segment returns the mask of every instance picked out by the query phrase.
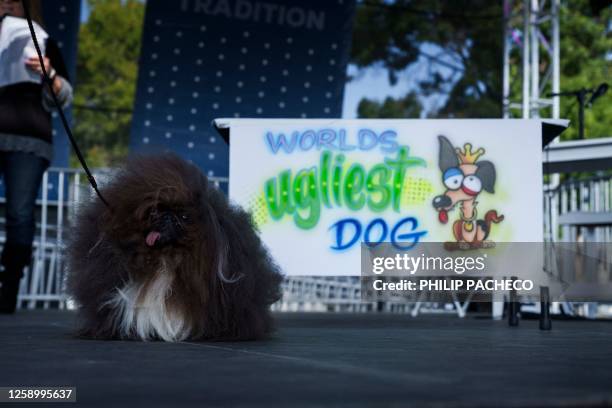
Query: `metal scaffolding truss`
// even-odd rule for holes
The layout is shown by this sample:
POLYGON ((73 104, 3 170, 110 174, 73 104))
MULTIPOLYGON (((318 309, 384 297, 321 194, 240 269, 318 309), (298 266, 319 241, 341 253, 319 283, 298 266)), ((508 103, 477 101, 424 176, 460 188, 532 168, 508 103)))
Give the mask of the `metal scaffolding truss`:
POLYGON ((545 98, 544 91, 556 93, 560 90, 559 0, 504 0, 503 85, 503 118, 519 117, 517 111, 521 112, 520 118, 536 118, 541 117, 541 109, 551 108, 552 118, 559 118, 559 98, 545 98), (511 100, 512 82, 521 82, 521 100, 511 100), (512 66, 520 63, 520 69, 511 70, 512 66), (520 59, 516 58, 516 54, 520 55, 520 59), (518 53, 512 53, 516 49, 518 53))

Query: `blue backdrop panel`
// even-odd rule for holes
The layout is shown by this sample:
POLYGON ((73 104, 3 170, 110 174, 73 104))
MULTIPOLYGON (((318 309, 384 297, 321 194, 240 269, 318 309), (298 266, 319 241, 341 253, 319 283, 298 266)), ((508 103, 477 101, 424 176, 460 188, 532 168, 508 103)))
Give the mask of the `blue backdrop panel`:
MULTIPOLYGON (((78 40, 78 34, 80 23, 80 16, 81 0, 56 0, 52 1, 42 1, 43 11, 43 16, 46 30, 49 34, 57 43, 61 51, 69 73, 71 83, 74 85, 76 74, 76 64, 78 40)), ((60 167, 67 167, 69 162, 69 141, 57 114, 54 114, 53 132, 54 144, 54 159, 52 165, 60 167)), ((70 108, 66 112, 70 122, 72 117, 70 108)))
POLYGON ((184 0, 180 1, 148 0, 147 4, 140 66, 130 145, 130 152, 174 151, 197 164, 209 175, 226 176, 228 172, 228 148, 210 124, 213 118, 220 117, 301 117, 315 118, 340 117, 350 42, 354 0, 315 0, 307 2, 292 0, 269 2, 241 0, 184 0))

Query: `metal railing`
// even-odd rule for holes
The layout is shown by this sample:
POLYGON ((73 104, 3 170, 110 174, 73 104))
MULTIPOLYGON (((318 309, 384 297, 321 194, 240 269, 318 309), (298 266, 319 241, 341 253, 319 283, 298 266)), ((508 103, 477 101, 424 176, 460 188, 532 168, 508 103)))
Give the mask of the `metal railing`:
POLYGON ((545 189, 545 201, 544 206, 546 236, 549 241, 552 232, 552 240, 566 242, 578 242, 586 240, 592 242, 612 242, 612 225, 607 225, 603 222, 590 221, 588 215, 612 213, 612 176, 606 175, 566 181, 551 189, 545 189), (575 215, 572 220, 567 216, 571 214, 575 215), (585 221, 581 223, 579 215, 585 221))
MULTIPOLYGON (((612 137, 552 143, 543 151, 544 171, 549 174, 552 184, 560 178, 554 174, 577 174, 585 172, 596 175, 588 177, 583 176, 564 181, 552 187, 546 186, 544 190, 545 237, 547 241, 570 242, 587 242, 608 243, 612 242, 612 177, 609 173, 612 168, 612 137)), ((583 303, 562 302, 557 304, 565 313, 589 317, 609 317, 612 307, 606 304, 589 302, 583 303)), ((609 265, 612 261, 612 253, 606 250, 597 254, 602 265, 609 265)))
MULTIPOLYGON (((68 226, 82 197, 87 196, 86 186, 81 185, 82 172, 74 169, 64 169, 50 168, 43 176, 40 198, 36 201, 37 223, 36 234, 33 244, 33 258, 31 264, 25 269, 25 275, 21 282, 19 306, 31 308, 39 307, 48 308, 52 306, 60 308, 65 308, 64 274, 63 251, 65 234, 68 226)), ((4 244, 6 238, 3 227, 0 241, 4 244)), ((7 221, 2 217, 2 224, 7 221)))

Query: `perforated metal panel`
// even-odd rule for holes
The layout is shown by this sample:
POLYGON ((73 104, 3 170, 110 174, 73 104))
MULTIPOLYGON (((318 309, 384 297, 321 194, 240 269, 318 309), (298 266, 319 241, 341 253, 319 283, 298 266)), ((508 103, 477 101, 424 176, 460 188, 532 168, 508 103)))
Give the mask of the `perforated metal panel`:
POLYGON ((147 6, 136 100, 130 146, 131 152, 149 152, 169 149, 199 165, 208 175, 228 176, 228 148, 211 125, 212 118, 221 117, 340 117, 354 6, 354 2, 341 0, 285 1, 270 3, 247 1, 191 1, 171 2, 159 0, 149 0, 147 6))

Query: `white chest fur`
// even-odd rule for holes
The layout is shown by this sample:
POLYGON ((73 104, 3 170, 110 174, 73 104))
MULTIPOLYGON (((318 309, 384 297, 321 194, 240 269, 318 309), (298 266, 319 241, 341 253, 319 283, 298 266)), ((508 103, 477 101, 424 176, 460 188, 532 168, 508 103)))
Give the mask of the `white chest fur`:
POLYGON ((131 281, 121 288, 117 288, 117 293, 108 301, 103 306, 113 308, 113 322, 118 328, 122 336, 129 338, 137 337, 143 340, 160 339, 171 342, 185 340, 191 331, 189 325, 181 314, 168 308, 167 299, 171 293, 172 276, 163 269, 157 272, 154 279, 146 284, 140 284, 131 281))

